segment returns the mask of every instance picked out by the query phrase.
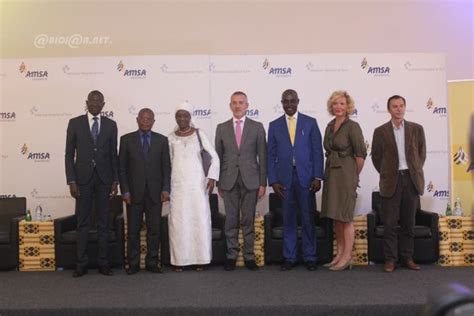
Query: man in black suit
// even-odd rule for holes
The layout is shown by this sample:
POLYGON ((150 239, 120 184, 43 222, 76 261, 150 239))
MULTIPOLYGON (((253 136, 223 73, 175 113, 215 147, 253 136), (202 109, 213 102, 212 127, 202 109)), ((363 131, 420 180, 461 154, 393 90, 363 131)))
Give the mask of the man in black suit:
POLYGON ((88 258, 87 253, 88 235, 90 228, 90 222, 93 202, 95 202, 98 222, 98 241, 99 251, 98 258, 99 272, 110 277, 113 273, 109 266, 108 253, 109 213, 109 197, 117 195, 118 179, 117 136, 117 126, 115 122, 100 115, 105 104, 103 93, 95 90, 90 92, 86 102, 88 113, 74 118, 69 121, 67 132, 65 156, 66 177, 70 190, 71 196, 76 199, 77 233, 77 262, 73 277, 80 277, 87 273, 88 258))
POLYGON ((140 229, 143 217, 145 211, 147 230, 147 245, 146 270, 156 273, 162 273, 161 265, 158 261, 158 251, 160 240, 160 229, 162 203, 169 200, 170 184, 170 171, 171 173, 168 139, 162 135, 151 131, 154 121, 154 112, 150 109, 144 108, 138 113, 137 121, 139 129, 134 132, 123 135, 120 140, 119 160, 120 164, 120 184, 123 200, 127 203, 128 242, 127 246, 129 267, 126 272, 130 275, 139 272, 140 250, 140 229))

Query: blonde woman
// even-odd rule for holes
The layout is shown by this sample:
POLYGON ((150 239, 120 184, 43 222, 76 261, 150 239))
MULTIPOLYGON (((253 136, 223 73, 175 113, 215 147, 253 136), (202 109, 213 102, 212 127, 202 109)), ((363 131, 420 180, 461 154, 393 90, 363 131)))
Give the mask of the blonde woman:
POLYGON ((327 111, 336 118, 328 123, 324 138, 324 146, 326 153, 326 162, 322 202, 322 216, 333 219, 335 229, 337 248, 337 253, 331 262, 324 265, 334 272, 352 268, 352 250, 354 242, 354 228, 353 221, 355 204, 357 195, 356 191, 359 179, 359 175, 363 167, 367 153, 363 135, 359 124, 348 117, 354 111, 354 101, 346 91, 335 91, 327 102, 327 111))

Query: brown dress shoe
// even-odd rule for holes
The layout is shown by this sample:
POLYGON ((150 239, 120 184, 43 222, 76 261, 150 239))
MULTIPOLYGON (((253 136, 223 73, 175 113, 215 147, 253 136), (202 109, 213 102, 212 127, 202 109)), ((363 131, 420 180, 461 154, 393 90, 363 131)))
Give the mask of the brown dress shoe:
POLYGON ((403 263, 403 265, 404 267, 410 270, 418 271, 421 270, 420 266, 416 264, 413 260, 408 260, 403 263))
POLYGON ((385 262, 384 266, 384 270, 385 272, 389 272, 389 273, 394 271, 396 267, 395 263, 390 261, 386 261, 388 262, 385 262))

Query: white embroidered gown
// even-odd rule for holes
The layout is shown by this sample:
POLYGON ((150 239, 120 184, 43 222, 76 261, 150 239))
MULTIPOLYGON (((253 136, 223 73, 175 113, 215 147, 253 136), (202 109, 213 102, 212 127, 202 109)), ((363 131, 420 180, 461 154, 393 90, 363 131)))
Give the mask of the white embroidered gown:
POLYGON ((205 134, 200 131, 203 147, 212 155, 212 162, 207 179, 205 175, 201 163, 200 147, 196 132, 188 136, 182 137, 178 136, 173 132, 168 136, 172 171, 171 176, 170 211, 169 218, 169 233, 171 264, 178 266, 210 264, 212 256, 212 236, 211 217, 208 192, 206 190, 208 179, 218 179, 220 165, 218 155, 205 134))

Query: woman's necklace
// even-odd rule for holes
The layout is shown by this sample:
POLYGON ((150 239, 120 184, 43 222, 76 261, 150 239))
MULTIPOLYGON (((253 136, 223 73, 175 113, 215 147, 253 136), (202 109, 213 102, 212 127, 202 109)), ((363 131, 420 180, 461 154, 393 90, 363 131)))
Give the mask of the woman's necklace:
POLYGON ((179 129, 176 131, 180 134, 185 134, 189 132, 189 130, 190 132, 192 128, 190 125, 186 130, 181 130, 179 129))

